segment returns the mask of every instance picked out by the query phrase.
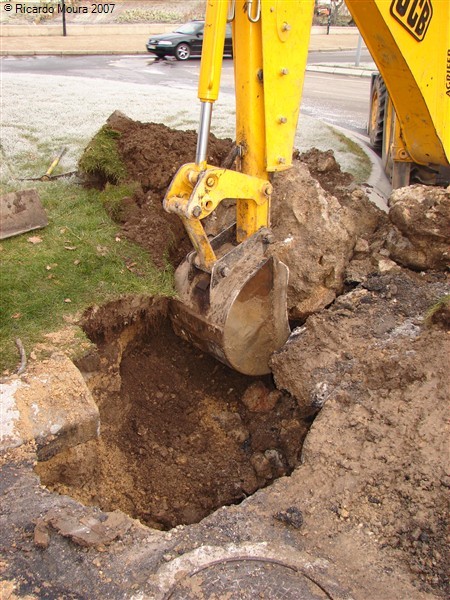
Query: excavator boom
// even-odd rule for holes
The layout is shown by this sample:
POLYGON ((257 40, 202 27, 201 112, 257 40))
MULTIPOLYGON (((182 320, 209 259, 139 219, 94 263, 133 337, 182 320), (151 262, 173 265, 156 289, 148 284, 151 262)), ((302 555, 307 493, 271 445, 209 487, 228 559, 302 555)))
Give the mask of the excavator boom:
MULTIPOLYGON (((270 254, 270 228, 271 174, 290 167, 304 79, 314 5, 314 0, 208 0, 198 94, 201 102, 200 124, 195 162, 181 166, 164 198, 164 209, 180 216, 195 249, 179 267, 175 276, 178 300, 173 303, 172 320, 176 332, 238 371, 251 375, 269 373, 269 358, 287 339, 289 331, 286 309, 288 268, 270 254), (206 162, 213 103, 218 99, 226 22, 232 22, 236 101, 236 170, 214 167, 206 162), (208 239, 201 221, 212 213, 224 199, 236 199, 236 225, 213 240, 208 239)), ((450 2, 446 0, 347 0, 347 5, 384 78, 400 124, 395 160, 448 166, 450 151, 450 2)))

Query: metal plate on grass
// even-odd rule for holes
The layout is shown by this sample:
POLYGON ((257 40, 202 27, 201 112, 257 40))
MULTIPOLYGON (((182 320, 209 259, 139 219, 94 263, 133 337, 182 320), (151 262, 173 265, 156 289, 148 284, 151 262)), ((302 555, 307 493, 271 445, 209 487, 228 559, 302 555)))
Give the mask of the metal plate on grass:
POLYGON ((38 194, 35 189, 29 189, 20 191, 8 193, 0 196, 0 239, 4 239, 30 231, 48 226, 48 220, 47 215, 42 205, 38 194))

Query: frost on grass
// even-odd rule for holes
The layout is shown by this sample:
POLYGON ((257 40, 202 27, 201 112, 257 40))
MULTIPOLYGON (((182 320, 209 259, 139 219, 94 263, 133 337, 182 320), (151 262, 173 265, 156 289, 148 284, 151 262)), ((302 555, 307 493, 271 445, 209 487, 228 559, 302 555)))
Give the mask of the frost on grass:
MULTIPOLYGON (((42 157, 38 146, 53 148, 55 153, 63 146, 67 146, 67 152, 61 163, 62 168, 69 171, 76 169, 77 162, 84 148, 92 137, 104 124, 109 115, 117 109, 134 119, 148 122, 169 123, 173 128, 194 129, 198 120, 199 106, 195 89, 179 91, 160 86, 148 86, 137 84, 61 76, 15 75, 4 73, 3 78, 3 109, 3 141, 2 154, 8 165, 25 164, 27 170, 21 172, 21 177, 36 176, 32 163, 42 157)), ((233 97, 224 95, 224 100, 216 110, 219 126, 213 126, 213 131, 217 136, 232 137, 234 129, 233 97)), ((3 180, 11 175, 5 166, 2 171, 3 180)), ((51 156, 45 158, 51 160, 51 156)))
MULTIPOLYGON (((2 164, 0 174, 2 182, 10 180, 14 171, 17 177, 28 177, 39 176, 44 165, 48 166, 63 146, 67 151, 60 164, 62 172, 75 170, 83 150, 111 113, 118 109, 134 120, 166 124, 175 129, 196 129, 199 117, 199 104, 195 88, 182 90, 161 85, 148 85, 77 77, 3 73, 2 78, 2 164)), ((331 134, 330 127, 320 121, 301 115, 295 143, 301 151, 316 147, 321 150, 333 149, 337 160, 343 169, 354 173, 360 159, 347 149, 331 134)), ((222 92, 213 110, 212 131, 218 138, 235 137, 235 102, 233 94, 222 92)))

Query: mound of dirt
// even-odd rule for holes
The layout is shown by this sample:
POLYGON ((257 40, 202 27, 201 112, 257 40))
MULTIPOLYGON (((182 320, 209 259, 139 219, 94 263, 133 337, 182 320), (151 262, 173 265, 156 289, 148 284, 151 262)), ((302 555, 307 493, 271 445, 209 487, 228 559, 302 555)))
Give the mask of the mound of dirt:
MULTIPOLYGON (((108 119, 105 125, 119 134, 117 138, 117 151, 128 175, 128 181, 138 185, 138 189, 133 196, 124 197, 119 217, 125 237, 139 244, 147 250, 156 266, 164 267, 167 259, 176 266, 192 248, 180 219, 175 215, 166 213, 161 205, 164 195, 172 179, 179 167, 186 163, 193 162, 195 158, 197 138, 196 132, 175 130, 162 124, 135 121, 116 110, 108 119)), ((226 158, 232 147, 232 140, 220 140, 211 133, 208 149, 208 163, 219 167, 226 158)), ((81 174, 86 185, 97 187, 115 183, 100 166, 95 172, 81 174)))
POLYGON ((312 466, 313 475, 304 482, 306 487, 316 490, 314 499, 307 499, 310 506, 329 505, 320 518, 328 536, 338 530, 343 544, 359 538, 364 529, 375 537, 381 552, 406 562, 419 581, 445 593, 449 584, 448 566, 446 562, 446 541, 449 478, 448 473, 448 432, 445 424, 448 417, 448 391, 447 380, 449 347, 447 330, 428 325, 425 317, 430 306, 449 291, 443 275, 420 276, 402 269, 401 272, 369 277, 362 286, 338 299, 331 308, 309 318, 304 327, 295 332, 286 346, 273 357, 272 366, 277 385, 290 392, 304 411, 316 412, 322 409, 305 443, 303 459, 312 466), (339 518, 333 526, 333 511, 339 518))
MULTIPOLYGON (((343 289, 346 269, 354 254, 358 239, 362 237, 367 240, 385 219, 385 215, 371 204, 349 174, 342 172, 331 151, 323 152, 314 149, 300 156, 295 152, 293 169, 273 176, 272 226, 276 242, 271 251, 290 268, 288 307, 291 320, 300 320, 330 304, 343 289)), ((163 197, 177 169, 184 163, 190 162, 195 157, 196 132, 174 130, 160 124, 137 122, 115 111, 107 121, 107 126, 118 133, 117 150, 131 181, 140 184, 135 196, 123 198, 121 218, 124 235, 147 249, 156 265, 162 268, 167 258, 175 268, 192 248, 180 219, 176 216, 165 212, 162 207, 163 197)), ((216 235, 235 219, 234 202, 224 201, 214 213, 203 222, 208 235, 216 235)), ((226 162, 232 147, 232 140, 221 140, 210 136, 208 163, 219 166, 226 162)), ((100 171, 89 175, 95 182, 107 180, 106 175, 100 171)))

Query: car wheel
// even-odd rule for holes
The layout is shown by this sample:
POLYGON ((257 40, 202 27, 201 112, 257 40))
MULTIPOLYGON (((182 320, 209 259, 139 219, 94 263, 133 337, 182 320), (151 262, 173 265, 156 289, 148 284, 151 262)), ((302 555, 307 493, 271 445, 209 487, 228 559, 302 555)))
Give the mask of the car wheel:
POLYGON ((176 47, 175 52, 175 56, 177 60, 182 61, 188 60, 191 54, 191 50, 189 45, 186 43, 181 43, 176 47))

